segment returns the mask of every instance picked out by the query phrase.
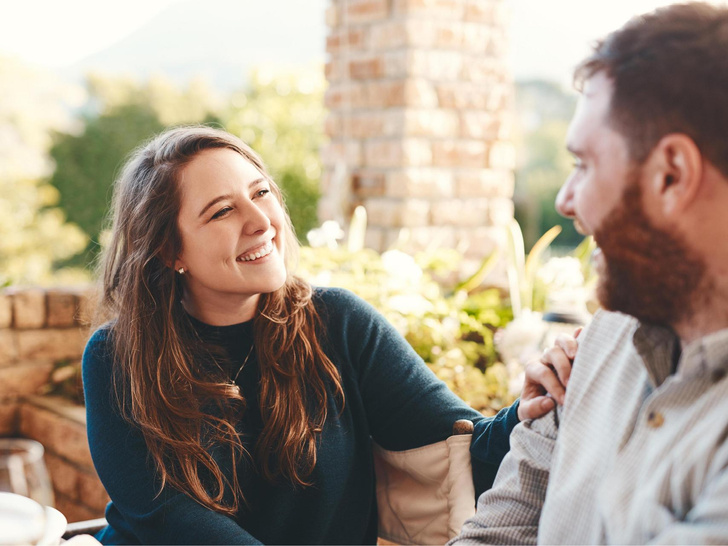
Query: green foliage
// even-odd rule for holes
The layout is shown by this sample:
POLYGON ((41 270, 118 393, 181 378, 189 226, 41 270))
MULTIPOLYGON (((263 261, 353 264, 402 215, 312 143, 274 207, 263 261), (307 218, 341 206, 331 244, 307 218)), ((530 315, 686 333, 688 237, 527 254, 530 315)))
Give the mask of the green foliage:
POLYGON ((291 219, 300 239, 304 240, 305 234, 317 225, 317 208, 321 170, 319 152, 323 142, 323 124, 325 113, 323 106, 323 95, 325 84, 322 68, 318 66, 295 71, 274 72, 262 69, 253 71, 247 89, 233 96, 229 109, 221 114, 226 129, 237 134, 263 157, 272 175, 284 192, 291 219))
POLYGON ((559 239, 560 245, 574 248, 583 238, 573 228, 573 222, 560 216, 555 210, 554 202, 559 189, 570 174, 573 162, 565 146, 567 129, 575 107, 576 97, 552 83, 543 81, 533 81, 518 83, 516 97, 520 121, 516 142, 519 158, 516 171, 515 204, 515 216, 522 228, 526 248, 530 248, 540 236, 554 226, 561 226, 563 231, 559 239))
POLYGON ((181 88, 163 76, 153 76, 143 83, 129 77, 109 77, 92 73, 88 77, 87 84, 90 96, 99 114, 107 114, 129 105, 136 105, 146 108, 155 115, 161 125, 166 127, 180 124, 216 121, 214 114, 220 108, 221 100, 209 86, 202 79, 192 80, 186 87, 181 88))
POLYGON ((69 219, 81 227, 90 239, 86 252, 76 260, 82 265, 90 265, 100 248, 98 242, 111 199, 111 186, 124 160, 143 140, 148 139, 163 128, 156 115, 146 105, 125 104, 103 115, 87 119, 84 133, 80 135, 60 134, 50 153, 57 167, 49 182, 61 193, 59 204, 66 212, 69 219))
POLYGON ((562 230, 561 226, 553 226, 536 241, 527 256, 525 252, 524 238, 519 224, 514 218, 508 227, 508 253, 509 257, 507 269, 511 305, 514 314, 517 318, 523 311, 543 311, 545 302, 545 289, 537 284, 537 272, 543 262, 543 255, 562 230))
POLYGON ((494 331, 512 319, 512 312, 498 289, 490 289, 470 293, 436 282, 434 276, 443 277, 444 264, 457 265, 453 250, 434 251, 420 254, 413 258, 399 251, 388 251, 381 255, 367 248, 354 252, 341 248, 333 249, 304 247, 301 254, 300 273, 314 284, 345 287, 355 292, 374 306, 392 323, 440 379, 474 408, 490 414, 513 401, 514 396, 509 389, 509 373, 498 359, 493 341, 494 331))
POLYGON ((71 283, 85 280, 82 272, 66 269, 58 272, 58 263, 82 249, 87 241, 82 231, 67 221, 62 211, 56 207, 59 193, 45 182, 51 166, 47 155, 53 131, 68 128, 73 124, 66 107, 78 104, 82 97, 82 90, 62 83, 53 77, 0 57, 0 131, 3 144, 0 148, 0 263, 0 285, 15 283, 71 283))
POLYGON ((61 197, 59 203, 70 219, 83 229, 90 241, 84 253, 75 257, 72 264, 89 266, 100 249, 98 241, 104 224, 110 202, 113 182, 125 159, 134 149, 170 124, 201 122, 211 119, 210 111, 214 101, 198 83, 192 83, 186 90, 180 90, 162 78, 153 78, 143 85, 125 78, 106 78, 91 74, 88 81, 89 94, 98 111, 85 115, 84 130, 80 134, 58 133, 50 153, 57 166, 49 183, 58 189, 61 197))

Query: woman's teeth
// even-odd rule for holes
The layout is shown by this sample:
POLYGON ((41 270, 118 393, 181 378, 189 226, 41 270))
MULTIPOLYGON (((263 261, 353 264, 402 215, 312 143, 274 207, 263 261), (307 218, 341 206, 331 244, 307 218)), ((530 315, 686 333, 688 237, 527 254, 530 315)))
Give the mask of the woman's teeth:
POLYGON ((271 253, 273 249, 273 244, 271 240, 258 250, 237 259, 244 261, 249 262, 266 256, 271 253))

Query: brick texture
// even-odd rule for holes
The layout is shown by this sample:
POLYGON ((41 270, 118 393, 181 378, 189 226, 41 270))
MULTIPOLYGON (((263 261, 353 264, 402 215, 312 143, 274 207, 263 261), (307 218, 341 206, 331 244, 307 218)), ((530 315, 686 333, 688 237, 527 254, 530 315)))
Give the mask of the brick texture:
POLYGON ((0 437, 14 436, 16 432, 18 423, 18 403, 14 401, 8 401, 4 402, 0 401, 0 437))
POLYGON ((504 203, 512 198, 514 159, 510 128, 513 88, 507 65, 507 21, 505 0, 336 0, 328 10, 327 75, 330 84, 325 100, 330 115, 325 128, 330 140, 322 153, 325 168, 319 214, 322 220, 348 218, 359 203, 367 207, 369 223, 365 243, 381 251, 401 238, 403 228, 408 230, 404 249, 414 251, 435 245, 461 244, 477 260, 479 252, 491 252, 500 242, 490 237, 504 225, 513 208, 504 203))
POLYGON ((10 295, 0 293, 0 328, 9 328, 12 323, 12 300, 10 295))
POLYGON ((77 300, 76 295, 68 291, 54 290, 47 291, 47 312, 46 323, 48 327, 69 327, 74 325, 77 308, 77 300))
POLYGON ((97 287, 93 286, 85 289, 78 290, 75 292, 77 304, 76 314, 74 316, 76 323, 87 328, 95 319, 95 315, 99 297, 99 291, 97 287))
POLYGON ((95 305, 96 288, 70 289, 45 289, 34 287, 0 290, 0 436, 19 436, 35 439, 45 446, 46 460, 55 489, 56 505, 70 522, 102 516, 108 498, 94 471, 87 443, 85 424, 85 409, 58 398, 36 395, 46 388, 56 363, 66 360, 77 363, 80 358, 88 335, 88 328, 78 325, 90 323, 95 305))
POLYGON ((14 319, 13 324, 14 328, 40 328, 44 326, 46 315, 46 292, 41 288, 24 288, 11 290, 5 293, 12 295, 13 309, 13 315, 14 319))
POLYGON ((61 494, 56 494, 55 503, 55 508, 62 512, 69 523, 99 518, 104 516, 104 510, 93 509, 88 507, 74 499, 61 494))
POLYGON ((92 466, 92 462, 86 436, 85 426, 75 423, 64 416, 51 411, 34 407, 23 405, 20 412, 20 431, 23 436, 34 439, 44 444, 48 451, 69 461, 88 466, 92 466))
POLYGON ((52 363, 42 362, 37 362, 0 368, 0 401, 13 398, 30 395, 37 393, 43 386, 47 384, 53 367, 52 363))
POLYGON ((56 496, 61 495, 84 506, 102 513, 109 500, 108 496, 93 468, 77 465, 47 451, 45 458, 56 496))
POLYGON ((15 331, 8 329, 0 329, 0 367, 9 365, 17 361, 18 355, 16 336, 17 335, 15 331))
POLYGON ((47 360, 54 361, 78 359, 82 354, 87 333, 85 329, 75 327, 64 329, 22 330, 17 332, 18 355, 21 359, 32 360, 47 360))

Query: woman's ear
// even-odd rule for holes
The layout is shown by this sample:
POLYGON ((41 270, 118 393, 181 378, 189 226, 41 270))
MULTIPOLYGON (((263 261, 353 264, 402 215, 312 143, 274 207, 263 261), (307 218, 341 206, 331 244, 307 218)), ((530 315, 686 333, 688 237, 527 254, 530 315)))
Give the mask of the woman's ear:
POLYGON ((666 218, 674 218, 684 212, 693 202, 703 180, 703 161, 702 154, 693 140, 685 134, 676 133, 664 136, 653 149, 644 165, 647 170, 647 184, 645 197, 651 201, 651 209, 658 214, 666 218))
POLYGON ((186 268, 179 258, 179 257, 174 255, 170 248, 166 247, 161 249, 158 255, 159 258, 166 267, 179 271, 181 269, 186 270, 186 268))

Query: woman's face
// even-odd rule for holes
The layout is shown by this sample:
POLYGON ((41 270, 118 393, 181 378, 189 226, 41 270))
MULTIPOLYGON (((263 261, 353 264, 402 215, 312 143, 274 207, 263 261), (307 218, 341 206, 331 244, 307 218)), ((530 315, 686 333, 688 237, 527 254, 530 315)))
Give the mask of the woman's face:
POLYGON ((175 262, 175 271, 184 268, 185 291, 184 302, 186 309, 195 317, 211 324, 230 324, 253 318, 260 293, 273 292, 283 285, 286 279, 284 230, 286 219, 281 205, 271 189, 270 183, 258 169, 241 155, 230 149, 212 149, 201 152, 181 170, 178 182, 181 195, 181 205, 177 221, 183 247, 175 262))

